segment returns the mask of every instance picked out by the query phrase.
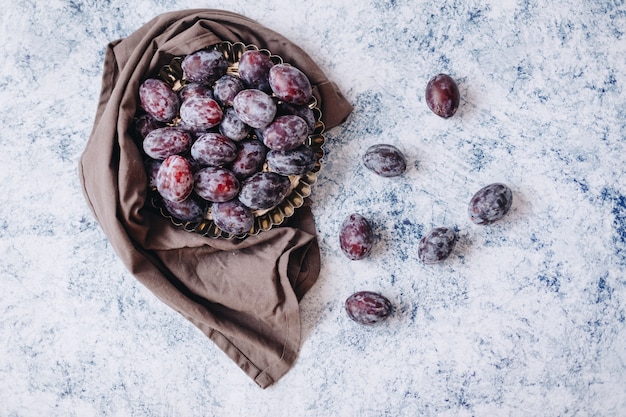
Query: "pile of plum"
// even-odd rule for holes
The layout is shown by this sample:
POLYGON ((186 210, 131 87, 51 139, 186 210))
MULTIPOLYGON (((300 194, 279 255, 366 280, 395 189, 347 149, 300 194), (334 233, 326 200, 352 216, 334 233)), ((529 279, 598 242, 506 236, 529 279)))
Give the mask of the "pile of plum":
MULTIPOLYGON (((489 225, 501 219, 509 210, 512 204, 512 191, 507 185, 500 183, 492 183, 475 192, 468 205, 468 216, 475 225, 489 225)), ((366 218, 357 213, 352 213, 344 219, 339 231, 339 243, 344 254, 351 260, 359 260, 368 256, 374 244, 374 235, 370 224, 366 218)), ((345 310, 349 317, 358 323, 368 325, 382 321, 391 314, 392 305, 389 299, 378 293, 370 291, 360 291, 348 297, 345 302, 345 310)), ((454 115, 459 105, 460 95, 455 81, 447 74, 439 74, 428 82, 425 95, 426 103, 431 111, 442 118, 448 118, 454 115)), ((383 177, 394 177, 403 174, 406 169, 406 159, 402 152, 391 144, 376 144, 367 149, 362 158, 364 166, 374 173, 383 177)), ((418 243, 418 257, 423 264, 435 264, 443 261, 450 256, 458 239, 457 231, 451 227, 436 227, 423 236, 418 243)))
POLYGON ((182 221, 197 222, 205 218, 209 209, 214 223, 221 230, 233 236, 244 236, 254 225, 255 213, 273 208, 286 198, 292 187, 292 178, 308 173, 317 164, 317 156, 307 141, 315 126, 315 115, 309 104, 312 99, 312 86, 306 75, 297 68, 285 63, 275 63, 265 51, 251 49, 244 51, 238 62, 237 71, 229 71, 229 63, 224 54, 215 48, 203 49, 182 58, 180 65, 182 72, 182 88, 175 90, 161 78, 147 78, 139 87, 140 109, 134 120, 134 132, 141 142, 149 184, 162 197, 164 208, 174 217, 182 221))

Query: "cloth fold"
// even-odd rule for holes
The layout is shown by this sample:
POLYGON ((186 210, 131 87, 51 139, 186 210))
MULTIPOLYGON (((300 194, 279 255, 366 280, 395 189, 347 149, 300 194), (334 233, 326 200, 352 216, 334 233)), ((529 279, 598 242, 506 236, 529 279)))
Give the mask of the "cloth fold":
POLYGON ((273 384, 292 367, 297 357, 301 342, 299 301, 317 280, 320 268, 320 256, 314 220, 309 205, 302 206, 284 225, 242 240, 212 239, 177 228, 153 210, 146 208, 147 180, 140 151, 129 133, 138 104, 137 90, 141 82, 154 74, 175 56, 188 54, 221 41, 241 42, 267 49, 300 69, 309 77, 322 111, 322 120, 328 129, 342 123, 352 111, 352 106, 306 53, 281 35, 244 16, 221 10, 195 9, 167 13, 156 17, 126 38, 111 42, 106 48, 101 91, 93 128, 79 164, 79 175, 87 203, 117 254, 132 274, 161 300, 195 325, 263 389, 273 384))

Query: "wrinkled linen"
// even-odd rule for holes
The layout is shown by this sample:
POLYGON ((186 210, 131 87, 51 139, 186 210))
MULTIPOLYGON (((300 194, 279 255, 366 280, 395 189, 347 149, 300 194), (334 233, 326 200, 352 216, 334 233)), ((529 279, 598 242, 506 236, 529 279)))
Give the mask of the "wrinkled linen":
POLYGON ((148 192, 141 152, 129 133, 138 105, 137 89, 144 79, 154 75, 175 56, 185 55, 222 41, 241 42, 267 49, 303 71, 311 81, 322 112, 322 120, 328 130, 346 119, 352 108, 335 86, 304 51, 277 33, 248 18, 226 11, 201 9, 171 12, 158 16, 126 38, 111 42, 106 49, 101 94, 92 131, 80 160, 79 173, 85 197, 95 217, 117 254, 134 277, 164 302, 196 326, 263 389, 280 379, 294 365, 301 343, 299 301, 315 282, 320 271, 320 256, 314 220, 309 206, 302 206, 284 225, 241 240, 213 239, 179 229, 146 204, 148 192))

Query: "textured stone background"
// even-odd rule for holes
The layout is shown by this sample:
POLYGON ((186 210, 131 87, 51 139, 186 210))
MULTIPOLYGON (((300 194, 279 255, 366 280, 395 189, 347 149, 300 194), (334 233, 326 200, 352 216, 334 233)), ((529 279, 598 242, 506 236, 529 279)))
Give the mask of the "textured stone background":
POLYGON ((626 181, 626 5, 623 0, 547 1, 366 0, 273 1, 269 0, 189 1, 17 1, 0 11, 0 185, 0 416, 9 416, 428 416, 622 416, 626 407, 626 181), (77 163, 90 132, 98 99, 105 44, 128 35, 161 12, 198 7, 225 9, 244 14, 285 35, 313 57, 356 107, 348 122, 328 132, 324 166, 312 197, 324 262, 320 279, 302 302, 304 342, 296 366, 274 386, 262 391, 198 330, 160 302, 126 271, 88 210, 79 187, 77 163), (506 218, 492 227, 472 226, 467 216, 467 203, 475 191, 491 182, 506 182, 514 192, 513 208, 506 218), (348 294, 365 289, 383 293, 395 304, 394 315, 378 326, 365 329, 348 320, 342 305, 348 294), (377 243, 369 259, 351 262, 340 252, 337 233, 344 218, 355 211, 371 219, 377 243), (422 97, 428 78, 444 71, 457 79, 463 100, 455 118, 444 120, 432 115, 422 97), (391 179, 376 177, 361 165, 361 154, 375 143, 392 143, 406 153, 410 167, 404 176, 391 179), (451 257, 443 264, 425 267, 417 259, 417 242, 432 226, 456 226, 461 237, 451 257))

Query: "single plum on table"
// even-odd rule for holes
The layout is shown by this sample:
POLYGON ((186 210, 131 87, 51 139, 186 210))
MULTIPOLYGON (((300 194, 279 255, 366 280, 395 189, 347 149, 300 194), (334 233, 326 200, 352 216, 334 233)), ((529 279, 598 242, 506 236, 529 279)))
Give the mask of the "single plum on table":
POLYGON ((374 238, 373 231, 367 219, 363 216, 357 213, 353 213, 345 218, 340 228, 339 235, 339 240, 340 246, 344 254, 351 260, 359 260, 365 258, 370 252, 373 246, 374 238))
POLYGON ((345 311, 352 320, 360 324, 367 325, 373 325, 387 318, 391 313, 392 309, 392 305, 389 299, 378 293, 370 291, 359 291, 348 297, 345 302, 345 311))
POLYGON ((453 250, 458 239, 457 233, 453 228, 445 227, 437 227, 432 230, 421 238, 418 245, 418 258, 425 264, 433 264, 441 262, 448 258, 453 250))
POLYGON ((475 193, 470 202, 468 207, 469 217, 474 224, 481 225, 489 225, 499 220, 507 214, 511 207, 512 203, 512 191, 507 185, 500 183, 494 183, 484 187, 475 193))
POLYGON ((439 74, 430 79, 427 85, 425 93, 425 100, 430 110, 437 115, 443 118, 448 118, 453 116, 456 112, 460 103, 460 93, 456 82, 448 74, 439 74))
POLYGON ((385 144, 376 144, 367 149, 363 157, 363 162, 365 167, 382 177, 394 177, 400 175, 406 171, 406 161, 405 157, 401 151, 393 145, 385 144))

